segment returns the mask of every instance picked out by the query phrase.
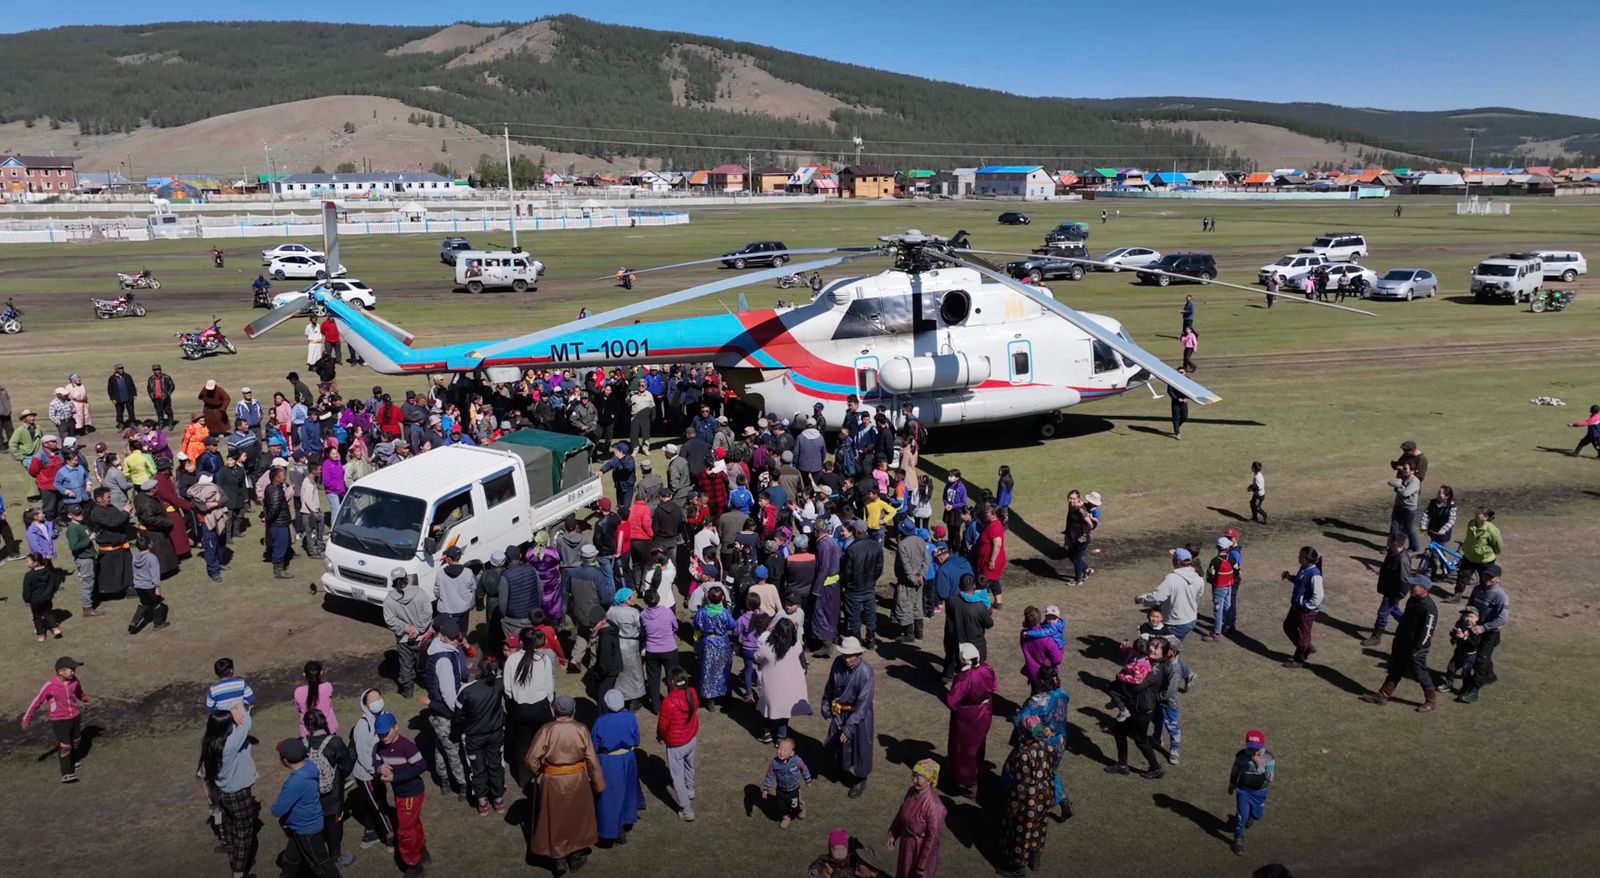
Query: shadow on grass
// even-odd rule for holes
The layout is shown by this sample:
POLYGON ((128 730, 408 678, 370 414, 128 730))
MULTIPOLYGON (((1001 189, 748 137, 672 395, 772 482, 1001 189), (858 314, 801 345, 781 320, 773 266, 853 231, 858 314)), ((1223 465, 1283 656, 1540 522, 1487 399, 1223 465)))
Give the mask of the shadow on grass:
POLYGON ((1540 445, 1534 447, 1539 451, 1571 457, 1579 456, 1570 449, 1540 445))
POLYGON ((1349 522, 1345 520, 1333 517, 1314 517, 1312 522, 1320 527, 1331 528, 1387 538, 1388 532, 1349 522))
POLYGON ((1114 760, 1101 749, 1089 736, 1087 730, 1083 727, 1069 722, 1066 750, 1069 754, 1088 759, 1102 765, 1114 764, 1114 760))
POLYGON ((1358 626, 1353 623, 1338 618, 1325 611, 1319 613, 1316 620, 1317 624, 1326 626, 1358 640, 1365 639, 1369 629, 1358 626))
MULTIPOLYGON (((1046 536, 1013 508, 1007 524, 1007 532, 1015 535, 1041 556, 1048 559, 1059 560, 1067 556, 1056 538, 1046 536)), ((947 469, 924 457, 920 459, 920 466, 936 479, 947 480, 949 473, 947 469)), ((995 450, 992 442, 995 435, 1008 435, 1011 431, 996 431, 992 428, 984 433, 990 440, 989 445, 975 446, 975 450, 995 450)), ((944 447, 941 442, 940 451, 955 451, 959 449, 944 447)), ((969 488, 977 488, 975 484, 968 481, 969 488)), ((1073 416, 1067 416, 1069 423, 1073 416)), ((1111 429, 1108 422, 1105 429, 1111 429)), ((1068 435, 1064 429, 1062 435, 1068 435)))
POLYGON ((879 645, 878 652, 881 657, 903 663, 888 666, 885 672, 892 678, 906 683, 913 688, 942 700, 944 693, 942 682, 942 656, 938 657, 914 643, 883 642, 879 645))
POLYGON ((1085 646, 1080 651, 1080 655, 1091 660, 1101 660, 1120 663, 1121 659, 1121 649, 1120 642, 1110 637, 1102 635, 1083 635, 1076 639, 1085 646))
POLYGON ((1227 820, 1193 804, 1162 793, 1155 793, 1152 798, 1156 807, 1169 811, 1191 822, 1207 835, 1222 841, 1231 843, 1231 836, 1228 831, 1230 827, 1227 820))
MULTIPOLYGON (((1240 426, 1261 427, 1268 426, 1263 422, 1251 419, 1235 419, 1199 417, 1186 419, 1185 423, 1218 426, 1240 426)), ((1147 422, 1164 423, 1169 422, 1171 418, 1155 415, 1119 415, 1115 416, 1107 416, 1106 419, 1117 423, 1126 422, 1147 422)))
POLYGON ((1207 509, 1227 519, 1240 522, 1250 522, 1249 518, 1232 510, 1214 506, 1208 506, 1207 509))
POLYGON ((1361 565, 1369 573, 1376 573, 1383 567, 1383 559, 1373 558, 1368 556, 1352 555, 1348 558, 1354 561, 1361 565))
POLYGON ((1357 545, 1381 552, 1386 551, 1386 546, 1369 539, 1332 530, 1323 530, 1322 535, 1327 538, 1345 544, 1357 545))
POLYGON ((1173 434, 1167 431, 1141 425, 1131 425, 1127 428, 1132 432, 1140 433, 1168 438, 1176 438, 1173 434))
POLYGON ((886 758, 889 762, 910 768, 923 759, 935 757, 935 745, 925 740, 897 738, 891 735, 879 733, 878 742, 884 749, 886 758))

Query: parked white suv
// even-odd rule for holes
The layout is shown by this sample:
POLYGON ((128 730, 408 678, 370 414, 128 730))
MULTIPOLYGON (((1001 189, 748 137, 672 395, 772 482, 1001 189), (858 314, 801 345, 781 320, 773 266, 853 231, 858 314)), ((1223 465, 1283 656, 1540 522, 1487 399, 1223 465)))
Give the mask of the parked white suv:
POLYGON ((1262 267, 1258 271, 1258 283, 1265 284, 1269 276, 1276 275, 1294 284, 1298 285, 1309 272, 1316 267, 1328 263, 1328 259, 1320 254, 1297 253, 1286 255, 1273 263, 1262 267))
POLYGON ((1316 238, 1310 246, 1300 248, 1299 252, 1322 255, 1329 261, 1342 262, 1355 261, 1368 255, 1368 245, 1363 235, 1354 233, 1328 233, 1316 238))
POLYGON ((1493 299, 1509 299, 1514 302, 1530 301, 1539 293, 1544 277, 1542 260, 1534 253, 1513 253, 1494 257, 1481 262, 1472 270, 1471 290, 1476 300, 1481 302, 1493 299))
POLYGON ((1573 283, 1579 276, 1587 274, 1587 262, 1581 251, 1536 251, 1543 263, 1543 278, 1548 279, 1558 279, 1567 283, 1573 283))

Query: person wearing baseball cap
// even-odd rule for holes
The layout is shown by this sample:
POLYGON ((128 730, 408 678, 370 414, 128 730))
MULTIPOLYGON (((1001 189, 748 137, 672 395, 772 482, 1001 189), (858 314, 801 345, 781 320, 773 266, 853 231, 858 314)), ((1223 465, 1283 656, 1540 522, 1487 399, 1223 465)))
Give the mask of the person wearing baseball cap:
MULTIPOLYGON (((1159 607, 1163 612, 1169 633, 1181 642, 1194 630, 1198 617, 1198 600, 1206 584, 1195 570, 1193 553, 1186 547, 1171 549, 1171 569, 1153 591, 1135 598, 1135 602, 1146 608, 1159 607)), ((1193 679, 1193 675, 1185 670, 1185 685, 1193 679)))
POLYGON ((1425 481, 1428 467, 1427 458, 1420 450, 1416 441, 1408 439, 1402 442, 1400 446, 1402 453, 1398 458, 1390 463, 1390 469, 1396 469, 1403 463, 1408 464, 1419 483, 1425 481))
POLYGON ((1236 753, 1230 772, 1228 790, 1235 797, 1236 809, 1233 824, 1232 850, 1237 856, 1244 853, 1244 833, 1252 824, 1264 818, 1269 786, 1274 778, 1275 760, 1271 752, 1266 749, 1267 739, 1263 731, 1252 729, 1246 733, 1243 748, 1236 753))
POLYGON ((424 873, 424 863, 432 859, 426 849, 426 836, 421 820, 421 811, 424 803, 426 763, 415 743, 400 733, 397 717, 392 713, 382 713, 374 721, 374 731, 378 738, 374 751, 378 778, 392 787, 394 797, 396 853, 405 870, 404 878, 420 878, 424 873))
POLYGON ((1233 543, 1228 537, 1222 536, 1216 539, 1216 555, 1209 561, 1204 580, 1212 587, 1213 615, 1212 631, 1202 638, 1205 642, 1215 642, 1222 639, 1230 630, 1229 619, 1232 614, 1233 599, 1236 593, 1237 576, 1231 553, 1233 543))
POLYGON ((1416 708, 1416 712, 1431 712, 1436 708, 1437 692, 1433 675, 1427 665, 1428 655, 1438 621, 1438 609, 1430 594, 1432 583, 1431 576, 1414 572, 1406 578, 1409 597, 1393 640, 1387 675, 1379 691, 1361 696, 1368 702, 1382 706, 1390 700, 1399 682, 1408 677, 1416 681, 1423 689, 1424 703, 1416 708))
POLYGON ((1478 609, 1479 621, 1469 630, 1481 636, 1476 657, 1470 672, 1464 677, 1465 687, 1456 700, 1461 703, 1472 703, 1479 699, 1481 687, 1497 682, 1497 676, 1494 669, 1493 655, 1500 642, 1502 632, 1510 617, 1509 597, 1501 582, 1502 571, 1499 565, 1491 563, 1482 568, 1480 581, 1471 594, 1468 606, 1478 609))
POLYGON ((269 812, 286 827, 289 842, 277 861, 285 875, 298 875, 302 868, 314 875, 337 875, 337 869, 329 852, 327 835, 324 831, 323 809, 319 792, 319 768, 308 759, 308 747, 302 739, 295 737, 281 740, 276 748, 280 761, 290 772, 269 812))
POLYGON ((27 729, 36 713, 42 708, 46 709, 57 743, 57 754, 62 783, 77 783, 75 754, 81 743, 81 713, 79 705, 90 702, 75 672, 84 664, 69 656, 61 656, 55 663, 55 674, 41 688, 22 716, 21 727, 27 729))

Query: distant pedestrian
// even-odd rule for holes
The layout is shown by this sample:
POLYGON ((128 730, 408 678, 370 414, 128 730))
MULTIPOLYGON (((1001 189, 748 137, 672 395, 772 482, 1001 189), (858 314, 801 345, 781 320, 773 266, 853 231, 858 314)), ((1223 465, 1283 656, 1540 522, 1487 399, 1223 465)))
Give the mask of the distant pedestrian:
POLYGON ((1295 648, 1291 657, 1282 663, 1285 668, 1301 668, 1316 649, 1312 644, 1312 633, 1324 596, 1323 577, 1320 567, 1321 557, 1313 547, 1305 546, 1299 550, 1299 569, 1295 572, 1282 571, 1281 578, 1293 584, 1289 609, 1283 624, 1283 631, 1295 648))
POLYGON ((670 672, 668 679, 668 692, 658 713, 656 737, 665 747, 667 764, 672 784, 673 799, 678 808, 680 818, 691 823, 695 818, 693 803, 695 796, 695 755, 697 747, 699 697, 692 685, 690 675, 679 667, 670 672))
POLYGON ((1480 637, 1476 657, 1469 673, 1463 677, 1463 691, 1458 695, 1457 702, 1472 703, 1478 700, 1481 688, 1498 680, 1494 667, 1493 656, 1501 640, 1501 633, 1510 620, 1510 599, 1500 580, 1501 572, 1498 565, 1490 565, 1482 574, 1487 578, 1475 587, 1470 598, 1470 606, 1478 610, 1478 623, 1469 630, 1480 637))
POLYGON ((761 784, 762 799, 778 797, 778 813, 780 817, 780 828, 787 830, 793 819, 805 819, 805 809, 802 793, 802 786, 809 787, 813 781, 813 776, 808 766, 795 752, 795 744, 791 738, 783 737, 777 741, 775 755, 769 764, 761 784))
POLYGON ((1272 308, 1277 297, 1276 294, 1281 287, 1281 279, 1277 273, 1269 273, 1264 283, 1267 292, 1266 301, 1266 306, 1269 310, 1272 308))
POLYGON ((1185 323, 1180 339, 1183 353, 1182 368, 1184 372, 1191 373, 1196 369, 1193 359, 1198 347, 1198 337, 1192 324, 1192 310, 1188 311, 1185 323))
POLYGON ((1427 665, 1428 655, 1438 623, 1438 608, 1429 593, 1432 586, 1431 578, 1424 574, 1412 574, 1408 581, 1410 596, 1394 637, 1386 678, 1378 691, 1362 696, 1368 702, 1380 705, 1388 703, 1401 679, 1411 678, 1423 688, 1424 702, 1416 712, 1430 712, 1436 708, 1437 693, 1433 675, 1427 665))
POLYGON ((404 878, 419 878, 424 874, 423 863, 431 859, 426 848, 426 837, 420 816, 426 794, 423 776, 427 770, 427 765, 414 742, 399 733, 397 717, 391 713, 383 713, 373 724, 378 737, 376 752, 379 779, 392 786, 396 818, 397 855, 405 869, 404 878))
POLYGON ((219 816, 215 817, 233 878, 245 878, 255 851, 259 804, 253 795, 252 786, 259 776, 251 754, 252 717, 242 702, 236 700, 230 708, 210 712, 201 748, 199 778, 205 785, 219 816))
POLYGON ((57 743, 57 754, 62 783, 74 783, 78 781, 75 756, 81 742, 81 715, 80 704, 87 704, 89 700, 77 676, 77 670, 83 664, 70 657, 63 656, 55 662, 55 675, 43 685, 22 716, 21 727, 26 730, 41 707, 46 709, 57 743))
POLYGON ((22 598, 30 610, 37 642, 46 642, 47 634, 61 640, 63 635, 53 607, 53 600, 64 578, 64 572, 54 567, 49 559, 36 552, 32 552, 27 557, 28 570, 22 581, 22 598))
POLYGON ((1229 777, 1229 793, 1235 797, 1236 810, 1233 828, 1232 850, 1237 855, 1242 855, 1244 850, 1243 838, 1246 831, 1252 824, 1264 818, 1269 786, 1274 778, 1275 760, 1271 752, 1266 749, 1266 735, 1258 730, 1250 730, 1245 737, 1245 746, 1235 756, 1229 777))
MULTIPOLYGON (((1181 427, 1189 418, 1189 397, 1174 385, 1168 385, 1168 392, 1173 438, 1181 440, 1181 427)), ((1180 375, 1187 375, 1190 370, 1185 367, 1181 367, 1177 370, 1180 375)), ((1189 350, 1185 348, 1185 359, 1188 359, 1189 350)))
POLYGON ((1455 602, 1461 599, 1471 576, 1476 573, 1480 587, 1488 582, 1488 570, 1492 567, 1498 569, 1495 563, 1500 554, 1504 553, 1504 544, 1498 527, 1494 524, 1495 512, 1491 509, 1480 509, 1469 524, 1461 544, 1462 557, 1459 564, 1454 593, 1444 598, 1448 602, 1455 602))
POLYGON ((1184 304, 1181 311, 1182 321, 1181 331, 1187 331, 1193 327, 1196 308, 1194 300, 1192 295, 1186 295, 1184 304))
POLYGON ((1265 482, 1262 463, 1254 460, 1251 465, 1251 481, 1247 490, 1250 496, 1251 523, 1267 523, 1267 514, 1264 510, 1265 482))

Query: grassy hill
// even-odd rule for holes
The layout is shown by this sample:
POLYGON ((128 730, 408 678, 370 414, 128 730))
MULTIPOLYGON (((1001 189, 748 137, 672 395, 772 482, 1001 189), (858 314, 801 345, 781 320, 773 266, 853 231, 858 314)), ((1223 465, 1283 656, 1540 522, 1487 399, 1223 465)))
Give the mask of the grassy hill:
MULTIPOLYGON (((1600 120, 1509 110, 1386 113, 1324 105, 1174 98, 1095 100, 1026 97, 855 66, 719 38, 601 24, 570 15, 524 24, 470 24, 441 29, 295 22, 184 22, 128 26, 69 27, 0 36, 0 123, 22 123, 6 145, 26 147, 29 125, 53 146, 63 134, 93 139, 149 128, 169 129, 226 114, 336 95, 365 95, 391 99, 470 128, 492 132, 509 119, 517 140, 555 152, 593 157, 605 162, 640 156, 667 166, 705 165, 725 160, 776 162, 811 157, 853 159, 857 135, 866 141, 863 159, 904 167, 1035 161, 1059 168, 1111 165, 1252 166, 1257 156, 1235 154, 1226 138, 1210 139, 1197 127, 1148 123, 1230 118, 1275 125, 1367 154, 1382 150, 1447 157, 1462 123, 1485 128, 1478 146, 1510 149, 1525 141, 1592 148, 1600 120)), ((416 139, 439 141, 416 120, 416 139)))

